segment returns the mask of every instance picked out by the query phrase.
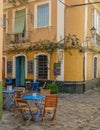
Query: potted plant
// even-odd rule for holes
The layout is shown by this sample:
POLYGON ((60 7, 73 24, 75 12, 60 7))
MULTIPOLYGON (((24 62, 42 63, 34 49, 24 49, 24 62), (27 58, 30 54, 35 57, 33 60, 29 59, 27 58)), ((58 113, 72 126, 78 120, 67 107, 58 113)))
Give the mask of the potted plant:
POLYGON ((58 94, 59 92, 57 84, 51 83, 53 84, 47 84, 47 89, 50 89, 51 94, 58 94))

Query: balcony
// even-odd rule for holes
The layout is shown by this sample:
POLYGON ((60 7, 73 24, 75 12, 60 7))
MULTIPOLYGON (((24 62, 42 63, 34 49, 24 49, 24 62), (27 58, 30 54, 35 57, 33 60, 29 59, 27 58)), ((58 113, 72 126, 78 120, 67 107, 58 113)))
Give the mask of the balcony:
POLYGON ((100 46, 100 35, 98 34, 97 34, 93 36, 92 39, 92 44, 93 46, 97 45, 100 46))
POLYGON ((31 37, 31 36, 30 32, 29 32, 22 34, 7 34, 5 31, 4 33, 3 46, 3 51, 5 51, 9 49, 10 47, 18 45, 24 45, 25 46, 30 43, 31 39, 30 41, 31 37))

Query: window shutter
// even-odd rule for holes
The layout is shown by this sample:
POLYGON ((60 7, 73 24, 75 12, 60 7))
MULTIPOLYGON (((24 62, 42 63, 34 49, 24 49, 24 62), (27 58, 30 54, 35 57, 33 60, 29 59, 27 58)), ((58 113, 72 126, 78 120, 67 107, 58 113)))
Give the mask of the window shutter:
POLYGON ((14 27, 13 34, 16 34, 23 33, 25 26, 25 8, 24 10, 18 11, 16 11, 15 18, 14 27))

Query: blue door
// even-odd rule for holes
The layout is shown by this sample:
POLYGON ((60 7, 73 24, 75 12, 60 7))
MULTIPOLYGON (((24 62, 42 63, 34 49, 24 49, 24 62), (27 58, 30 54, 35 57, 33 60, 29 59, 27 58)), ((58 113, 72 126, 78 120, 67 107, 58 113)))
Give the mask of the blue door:
POLYGON ((23 56, 18 56, 20 57, 16 57, 16 86, 25 86, 25 57, 23 56))

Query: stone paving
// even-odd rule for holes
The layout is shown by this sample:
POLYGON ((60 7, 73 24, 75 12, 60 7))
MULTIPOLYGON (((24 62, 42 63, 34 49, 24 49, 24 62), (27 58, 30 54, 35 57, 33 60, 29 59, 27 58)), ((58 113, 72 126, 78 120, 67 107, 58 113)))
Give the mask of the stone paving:
POLYGON ((24 122, 23 124, 19 122, 19 119, 14 117, 14 113, 11 111, 3 111, 3 118, 1 123, 0 124, 0 130, 100 130, 100 87, 95 89, 89 90, 83 94, 59 94, 59 99, 58 103, 57 116, 58 122, 57 120, 57 125, 50 125, 45 127, 41 121, 35 122, 31 121, 29 126, 25 126, 24 122))

